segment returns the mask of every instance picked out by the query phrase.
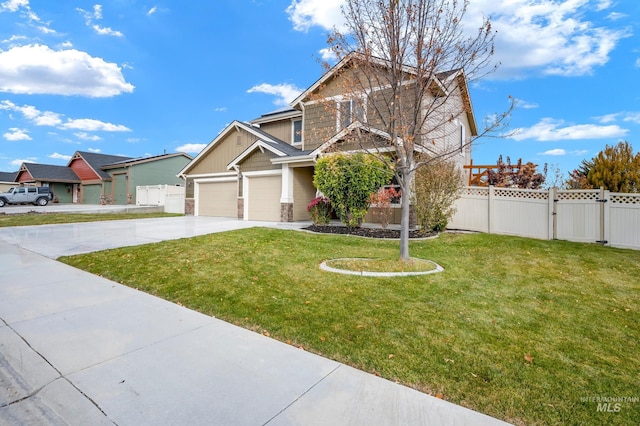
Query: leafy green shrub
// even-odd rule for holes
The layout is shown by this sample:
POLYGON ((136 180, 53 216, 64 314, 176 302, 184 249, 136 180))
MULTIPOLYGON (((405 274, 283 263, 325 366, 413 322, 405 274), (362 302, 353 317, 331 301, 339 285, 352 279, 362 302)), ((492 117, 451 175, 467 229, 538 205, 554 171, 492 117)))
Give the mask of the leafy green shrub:
POLYGON ((307 209, 310 215, 312 220, 315 225, 325 225, 330 222, 331 214, 331 204, 329 198, 320 196, 315 198, 308 204, 307 209))
POLYGON ((348 227, 359 227, 369 207, 370 195, 382 186, 388 184, 392 176, 392 171, 382 160, 374 156, 363 153, 349 154, 335 153, 320 158, 316 164, 314 179, 314 185, 331 200, 331 204, 339 219, 348 227))

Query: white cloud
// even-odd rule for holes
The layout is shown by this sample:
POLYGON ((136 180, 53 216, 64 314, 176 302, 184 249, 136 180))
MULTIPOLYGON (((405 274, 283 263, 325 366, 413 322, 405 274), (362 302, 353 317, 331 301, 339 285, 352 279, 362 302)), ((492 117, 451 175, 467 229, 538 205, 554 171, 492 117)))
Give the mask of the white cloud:
MULTIPOLYGON (((609 54, 620 40, 631 35, 627 29, 600 27, 585 19, 585 11, 590 7, 589 0, 514 0, 507 2, 496 2, 492 0, 478 0, 470 3, 468 25, 471 31, 484 16, 489 16, 492 21, 492 28, 497 30, 495 59, 502 63, 494 77, 521 77, 529 71, 536 71, 542 74, 572 76, 590 74, 594 68, 606 64, 609 60, 609 54)), ((601 2, 599 7, 602 11, 608 6, 608 2, 601 2)))
POLYGON ((85 132, 78 132, 73 135, 80 139, 87 141, 97 141, 102 140, 102 138, 96 135, 91 135, 85 132))
POLYGON ((0 101, 0 110, 6 110, 20 113, 27 119, 39 126, 49 126, 56 127, 63 130, 79 130, 80 132, 74 133, 75 136, 85 140, 96 141, 101 139, 97 136, 90 135, 86 132, 104 131, 105 132, 127 132, 132 130, 127 127, 119 124, 114 124, 90 118, 74 119, 70 118, 63 122, 63 115, 49 111, 42 112, 33 106, 27 105, 19 106, 8 100, 0 101))
POLYGON ((37 44, 14 47, 6 51, 0 51, 0 92, 6 92, 20 94, 41 94, 74 95, 93 97, 109 97, 125 93, 133 92, 134 86, 126 82, 120 68, 115 64, 74 49, 59 50, 55 51, 46 46, 37 44))
POLYGON ((24 163, 35 163, 36 160, 37 162, 37 158, 35 157, 30 157, 26 159, 16 159, 12 160, 9 164, 10 164, 13 166, 20 166, 24 163))
POLYGON ((93 132, 96 131, 119 132, 127 132, 132 130, 123 125, 118 125, 97 120, 93 119, 69 119, 64 123, 58 126, 63 129, 70 129, 93 132))
POLYGON ((524 100, 519 99, 515 99, 515 103, 516 107, 526 109, 534 109, 539 107, 539 105, 535 103, 528 102, 524 100))
POLYGON ((16 42, 20 42, 29 39, 25 36, 21 35, 13 35, 7 39, 1 41, 5 44, 15 45, 16 42))
POLYGON ((616 21, 627 17, 628 15, 622 13, 612 12, 606 18, 612 21, 616 21))
POLYGON ((602 116, 594 117, 597 120, 602 123, 611 123, 620 120, 624 122, 632 122, 640 125, 640 112, 619 112, 617 113, 613 113, 602 116))
POLYGON ((567 154, 566 150, 562 149, 551 149, 553 150, 548 150, 542 153, 537 154, 539 155, 560 156, 566 155, 567 154))
POLYGON ((93 12, 88 11, 81 8, 76 8, 76 10, 84 16, 86 25, 94 30, 97 34, 102 35, 114 36, 119 37, 123 37, 123 33, 119 31, 111 29, 110 27, 104 27, 94 23, 94 20, 103 20, 103 13, 102 5, 97 4, 93 6, 93 12))
MULTIPOLYGON (((631 36, 631 31, 627 28, 598 26, 586 19, 587 11, 606 15, 611 19, 620 18, 613 12, 606 12, 613 4, 608 0, 599 1, 595 8, 589 0, 512 0, 506 1, 484 0, 473 0, 469 5, 464 24, 470 35, 476 34, 483 17, 490 17, 493 29, 497 31, 494 61, 501 63, 497 73, 491 74, 492 78, 524 77, 532 72, 550 75, 576 76, 592 73, 594 69, 607 63, 611 52, 622 38, 631 36)), ((315 26, 331 30, 335 25, 344 31, 344 19, 339 8, 346 0, 293 0, 286 10, 295 30, 306 31, 315 26)))
POLYGON ((148 16, 152 15, 157 12, 158 9, 157 6, 153 6, 147 13, 148 16))
POLYGON ((52 154, 48 155, 49 158, 54 159, 61 159, 67 161, 71 160, 72 157, 68 155, 65 155, 55 152, 52 154))
POLYGON ((123 33, 117 30, 114 30, 109 27, 102 27, 96 24, 95 23, 92 27, 97 34, 102 35, 106 35, 119 37, 123 37, 123 33))
POLYGON ((564 156, 568 155, 579 156, 583 156, 587 154, 589 150, 579 150, 567 151, 564 149, 552 149, 541 153, 538 153, 538 155, 549 156, 564 156))
POLYGON ((277 97, 273 104, 286 106, 302 93, 302 89, 290 84, 282 84, 274 85, 266 83, 262 83, 251 88, 246 93, 263 93, 277 96, 277 97))
POLYGON ((94 12, 93 17, 98 20, 102 19, 102 5, 97 4, 93 6, 94 12))
POLYGON ((518 141, 530 139, 541 141, 578 140, 608 138, 621 137, 627 134, 628 130, 622 128, 617 125, 610 125, 602 126, 591 124, 568 125, 562 120, 554 120, 550 118, 544 118, 540 122, 529 128, 516 128, 510 137, 518 141))
POLYGON ((101 149, 97 148, 88 148, 88 151, 91 152, 96 153, 100 153, 101 151, 101 149))
POLYGON ((190 144, 185 144, 177 147, 176 152, 194 153, 198 153, 204 149, 207 145, 207 144, 188 143, 190 144))
POLYGON ((37 26, 37 29, 44 34, 50 35, 55 34, 57 34, 57 31, 53 29, 43 25, 39 26, 37 26))
POLYGON ((0 11, 2 11, 17 12, 20 7, 27 8, 29 7, 29 0, 9 0, 0 4, 0 11))
POLYGON ((217 112, 225 112, 229 109, 226 107, 217 107, 212 111, 217 112))
POLYGON ((617 121, 617 119, 619 115, 619 113, 610 113, 612 114, 607 114, 603 116, 594 117, 595 119, 601 123, 611 123, 617 121))
POLYGON ((320 55, 323 61, 327 62, 331 61, 335 61, 337 59, 335 53, 330 49, 328 48, 324 48, 319 50, 320 55))
POLYGON ((628 122, 632 122, 638 124, 640 124, 640 112, 635 112, 631 113, 626 113, 624 119, 623 117, 623 121, 628 122))
POLYGON ((344 31, 344 18, 341 12, 340 8, 345 2, 345 0, 293 0, 286 10, 295 29, 299 31, 308 31, 311 27, 316 26, 329 30, 336 27, 344 31))
POLYGON ((42 112, 33 106, 27 105, 19 106, 8 100, 0 101, 0 110, 7 110, 21 113, 26 118, 39 126, 55 126, 62 123, 61 115, 57 113, 49 111, 42 112))
POLYGON ((9 128, 9 131, 4 133, 3 136, 7 141, 15 141, 32 140, 32 139, 28 134, 28 130, 26 129, 13 128, 9 128))

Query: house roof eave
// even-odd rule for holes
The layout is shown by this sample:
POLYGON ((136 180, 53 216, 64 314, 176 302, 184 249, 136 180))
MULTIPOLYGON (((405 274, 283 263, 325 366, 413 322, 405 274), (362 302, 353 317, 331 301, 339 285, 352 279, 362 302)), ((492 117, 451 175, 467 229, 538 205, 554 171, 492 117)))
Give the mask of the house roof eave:
POLYGON ((227 165, 227 170, 234 169, 241 162, 251 154, 257 149, 265 150, 265 149, 273 153, 279 157, 285 157, 288 155, 270 144, 265 142, 266 141, 258 140, 246 149, 238 156, 227 165))

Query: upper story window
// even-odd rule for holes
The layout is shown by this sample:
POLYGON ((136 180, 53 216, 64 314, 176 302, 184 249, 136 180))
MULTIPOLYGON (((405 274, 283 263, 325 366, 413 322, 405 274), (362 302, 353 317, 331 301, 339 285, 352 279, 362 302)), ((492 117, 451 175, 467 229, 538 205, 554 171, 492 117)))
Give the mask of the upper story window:
POLYGON ((298 120, 294 120, 292 124, 292 133, 293 131, 292 139, 292 143, 294 144, 298 144, 302 143, 302 121, 303 120, 299 119, 298 120))
POLYGON ((337 116, 337 129, 339 130, 348 126, 353 122, 357 120, 364 121, 364 109, 362 103, 356 100, 350 99, 348 100, 342 100, 337 102, 338 113, 337 116))

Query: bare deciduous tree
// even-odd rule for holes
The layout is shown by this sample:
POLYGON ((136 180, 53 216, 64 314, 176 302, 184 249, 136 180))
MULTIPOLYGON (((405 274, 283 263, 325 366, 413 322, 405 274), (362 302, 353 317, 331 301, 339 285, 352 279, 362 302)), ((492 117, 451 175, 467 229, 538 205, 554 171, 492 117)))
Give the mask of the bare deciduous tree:
MULTIPOLYGON (((452 0, 348 0, 342 9, 346 22, 345 32, 334 30, 328 40, 329 47, 339 61, 348 60, 350 65, 341 68, 342 99, 348 99, 349 103, 328 103, 338 118, 347 125, 346 117, 359 123, 346 138, 357 145, 387 162, 393 167, 395 178, 403 194, 411 194, 417 170, 431 162, 451 158, 467 150, 475 139, 501 127, 513 108, 513 104, 504 112, 494 116, 482 131, 476 131, 468 91, 468 82, 482 77, 495 69, 491 65, 495 34, 488 19, 484 19, 472 36, 466 35, 463 24, 468 1, 452 0), (474 130, 465 136, 462 124, 474 130)), ((401 198, 402 213, 401 226, 400 259, 409 259, 410 195, 401 198)))

